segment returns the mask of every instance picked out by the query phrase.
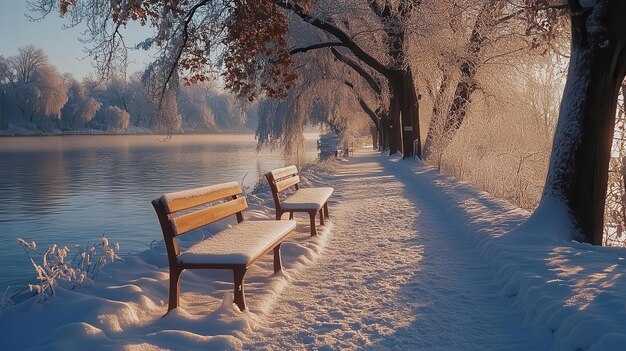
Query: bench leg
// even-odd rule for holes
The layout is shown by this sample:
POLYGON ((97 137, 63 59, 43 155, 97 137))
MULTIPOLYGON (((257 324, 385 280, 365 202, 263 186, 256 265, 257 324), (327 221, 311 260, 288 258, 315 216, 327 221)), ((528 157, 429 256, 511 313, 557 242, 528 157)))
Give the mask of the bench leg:
POLYGON ((319 211, 320 219, 320 225, 324 226, 325 225, 324 222, 324 217, 323 210, 321 207, 319 211))
POLYGON ((317 211, 311 211, 309 212, 310 220, 310 226, 311 236, 313 236, 317 235, 316 229, 316 225, 315 218, 317 211))
POLYGON ((274 249, 274 273, 277 273, 282 270, 282 264, 281 260, 280 249, 281 243, 279 243, 274 249))
POLYGON ((292 220, 293 218, 293 212, 289 212, 289 219, 292 220))
POLYGON ((276 214, 276 220, 281 220, 282 214, 284 213, 280 212, 277 211, 276 214))
POLYGON ((243 280, 247 270, 244 266, 243 268, 239 268, 233 269, 234 279, 234 302, 242 312, 246 309, 245 301, 244 292, 243 280))
POLYGON ((170 277, 169 282, 170 280, 169 293, 169 300, 168 313, 179 306, 180 286, 179 281, 182 270, 175 268, 170 268, 170 277))
POLYGON ((328 203, 326 202, 323 207, 325 216, 327 218, 329 218, 328 203))

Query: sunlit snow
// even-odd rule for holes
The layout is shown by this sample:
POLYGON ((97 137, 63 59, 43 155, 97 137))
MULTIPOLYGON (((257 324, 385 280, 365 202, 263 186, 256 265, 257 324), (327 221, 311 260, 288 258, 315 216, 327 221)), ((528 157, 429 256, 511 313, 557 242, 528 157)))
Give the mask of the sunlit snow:
MULTIPOLYGON (((416 162, 385 157, 371 151, 360 151, 348 160, 314 166, 302 172, 304 186, 333 186, 335 191, 329 205, 332 224, 320 228, 318 237, 308 236, 308 216, 296 214, 297 230, 283 245, 284 272, 272 276, 271 254, 251 269, 246 281, 247 312, 240 312, 232 303, 232 271, 189 271, 182 274, 181 307, 162 318, 167 309, 168 278, 167 258, 163 244, 107 265, 92 288, 60 291, 43 305, 33 300, 4 309, 0 315, 0 338, 3 350, 32 348, 72 350, 97 349, 145 350, 150 349, 310 349, 327 350, 350 349, 455 350, 598 350, 621 349, 626 342, 626 304, 623 251, 567 241, 539 221, 523 224, 529 213, 416 162)), ((269 188, 247 197, 251 207, 247 218, 273 218, 274 212, 269 188)), ((225 223, 188 236, 187 246, 229 224, 225 223)))

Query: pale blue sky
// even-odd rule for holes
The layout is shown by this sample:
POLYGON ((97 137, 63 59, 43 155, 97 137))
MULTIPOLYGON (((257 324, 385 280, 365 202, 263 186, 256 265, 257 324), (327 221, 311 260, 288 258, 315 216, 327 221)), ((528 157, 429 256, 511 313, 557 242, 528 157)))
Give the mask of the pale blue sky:
MULTIPOLYGON (((0 55, 7 57, 17 54, 19 48, 31 44, 44 50, 48 56, 50 63, 56 66, 60 72, 73 74, 76 78, 80 79, 94 71, 89 59, 81 60, 85 55, 82 51, 84 45, 77 40, 81 33, 81 28, 61 29, 65 20, 60 18, 59 13, 53 13, 41 22, 31 22, 26 17, 27 5, 25 0, 0 0, 0 55)), ((129 72, 142 70, 148 62, 152 61, 150 54, 140 51, 132 51, 129 56, 132 62, 129 67, 129 72)), ((125 31, 126 35, 127 45, 133 45, 149 36, 149 29, 135 25, 125 31)))

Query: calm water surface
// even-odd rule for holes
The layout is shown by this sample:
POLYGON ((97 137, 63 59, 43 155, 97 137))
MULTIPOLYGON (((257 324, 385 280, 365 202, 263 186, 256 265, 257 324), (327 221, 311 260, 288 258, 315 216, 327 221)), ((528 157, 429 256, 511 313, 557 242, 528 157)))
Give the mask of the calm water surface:
MULTIPOLYGON (((148 247, 152 240, 160 240, 162 236, 150 201, 163 193, 235 180, 243 183, 244 187, 252 187, 267 170, 285 165, 294 160, 285 160, 279 151, 255 151, 256 142, 252 134, 200 135, 175 136, 168 142, 157 136, 70 136, 48 137, 0 137, 0 244, 0 289, 10 285, 25 285, 35 275, 27 256, 16 243, 16 238, 35 240, 41 249, 53 243, 61 245, 85 244, 98 239, 103 233, 114 242, 120 242, 123 253, 142 251, 148 247)), ((304 155, 299 160, 306 162, 317 158, 316 136, 307 135, 304 155)))

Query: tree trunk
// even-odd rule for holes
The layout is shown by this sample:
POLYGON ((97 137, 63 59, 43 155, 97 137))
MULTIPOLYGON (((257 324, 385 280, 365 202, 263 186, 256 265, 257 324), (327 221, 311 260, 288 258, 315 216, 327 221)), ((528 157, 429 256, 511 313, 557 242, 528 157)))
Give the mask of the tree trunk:
POLYGON ((462 124, 466 116, 467 110, 471 101, 471 96, 476 88, 476 84, 474 80, 476 73, 476 68, 474 64, 468 60, 464 60, 460 66, 461 78, 455 89, 454 96, 444 126, 445 141, 451 140, 462 124))
POLYGON ((421 158, 421 143, 419 117, 419 101, 415 86, 411 69, 409 67, 401 73, 402 82, 403 96, 401 115, 403 125, 404 157, 412 157, 417 156, 421 158))
MULTIPOLYGON (((459 62, 458 66, 460 77, 455 89, 452 101, 448 109, 444 122, 440 125, 439 114, 435 114, 436 103, 433 109, 433 118, 437 123, 433 124, 431 120, 431 126, 442 130, 429 129, 425 147, 427 151, 426 157, 430 156, 430 150, 433 146, 435 134, 438 134, 437 143, 439 145, 434 145, 438 149, 440 154, 444 150, 453 138, 464 121, 471 101, 471 97, 477 86, 475 79, 479 62, 479 55, 486 41, 487 34, 492 30, 495 23, 493 19, 497 11, 498 11, 494 1, 489 1, 485 6, 477 17, 468 42, 466 46, 465 55, 459 62)), ((448 75, 444 74, 443 80, 439 90, 439 94, 446 94, 448 86, 448 75)), ((435 98, 442 100, 444 97, 439 95, 435 98)))
POLYGON ((392 152, 390 144, 390 155, 396 151, 400 151, 404 157, 412 157, 415 155, 421 156, 421 145, 419 119, 419 102, 410 68, 404 70, 398 70, 389 80, 389 87, 391 95, 390 108, 390 116, 392 123, 392 143, 396 149, 392 152), (414 150, 414 141, 419 141, 415 144, 418 150, 414 150))
POLYGON ((390 146, 389 140, 390 130, 389 113, 385 110, 379 115, 381 116, 380 121, 380 138, 381 142, 380 143, 381 151, 389 150, 390 146))
POLYGON ((378 128, 374 125, 370 127, 370 132, 372 139, 372 144, 373 150, 378 150, 379 147, 378 142, 378 137, 379 135, 378 128))
POLYGON ((442 76, 442 80, 440 84, 434 100, 431 119, 423 150, 423 159, 428 159, 432 156, 433 148, 438 145, 442 131, 442 122, 443 114, 441 109, 444 104, 446 94, 450 85, 450 75, 444 71, 442 76))
POLYGON ((566 85, 560 110, 560 114, 553 143, 553 148, 546 182, 540 205, 536 212, 542 211, 556 201, 564 204, 571 227, 576 235, 584 241, 598 245, 602 245, 603 221, 608 175, 608 167, 610 159, 619 89, 626 73, 626 24, 622 17, 626 12, 626 1, 610 1, 591 3, 590 7, 584 8, 582 0, 569 0, 572 13, 572 52, 566 85))
POLYGON ((389 123, 389 154, 391 155, 397 152, 403 153, 402 132, 401 110, 402 96, 402 85, 400 79, 393 79, 389 78, 388 82, 390 94, 389 111, 388 121, 389 123))

